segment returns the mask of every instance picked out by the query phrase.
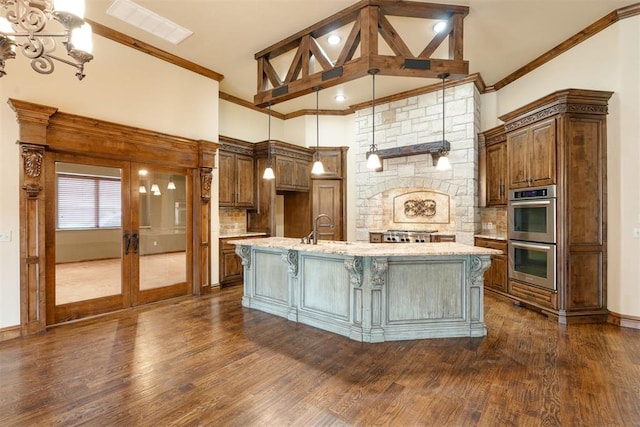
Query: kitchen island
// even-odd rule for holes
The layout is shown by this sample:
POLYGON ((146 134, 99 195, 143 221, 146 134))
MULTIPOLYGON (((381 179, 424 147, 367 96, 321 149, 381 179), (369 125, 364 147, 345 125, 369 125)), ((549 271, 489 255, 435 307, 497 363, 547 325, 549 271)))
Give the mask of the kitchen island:
POLYGON ((447 337, 478 337, 486 335, 483 304, 483 272, 490 266, 490 256, 499 251, 456 243, 433 243, 409 244, 319 241, 317 245, 304 244, 298 239, 273 237, 231 241, 242 260, 244 271, 244 291, 242 305, 345 336, 357 341, 370 342, 447 337))

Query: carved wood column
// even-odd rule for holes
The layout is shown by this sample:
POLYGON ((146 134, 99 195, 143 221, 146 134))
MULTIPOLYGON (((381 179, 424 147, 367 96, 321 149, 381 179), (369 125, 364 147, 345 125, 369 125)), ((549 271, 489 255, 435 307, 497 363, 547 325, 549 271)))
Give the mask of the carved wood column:
POLYGON ((46 325, 46 309, 45 234, 45 175, 44 170, 47 141, 47 129, 50 118, 58 109, 42 106, 35 108, 30 104, 11 99, 7 102, 16 113, 19 126, 19 137, 17 142, 20 146, 20 227, 20 267, 21 335, 33 334, 44 330, 46 325))
POLYGON ((193 202, 194 210, 193 218, 194 226, 194 230, 198 230, 194 235, 194 263, 198 263, 194 267, 194 287, 194 294, 201 295, 210 292, 211 288, 211 257, 212 253, 211 238, 211 208, 212 170, 215 165, 215 156, 218 148, 218 144, 202 140, 198 142, 199 158, 199 167, 197 175, 194 180, 194 198, 193 202))

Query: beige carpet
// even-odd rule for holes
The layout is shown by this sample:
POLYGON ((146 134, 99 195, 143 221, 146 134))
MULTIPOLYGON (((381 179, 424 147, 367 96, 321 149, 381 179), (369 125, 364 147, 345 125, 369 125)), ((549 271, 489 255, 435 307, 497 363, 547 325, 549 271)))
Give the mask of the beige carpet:
MULTIPOLYGON (((61 264, 56 265, 56 304, 58 305, 118 294, 122 294, 121 259, 78 262, 61 264)), ((171 253, 150 255, 140 257, 140 290, 157 288, 185 282, 186 278, 186 252, 171 253)))

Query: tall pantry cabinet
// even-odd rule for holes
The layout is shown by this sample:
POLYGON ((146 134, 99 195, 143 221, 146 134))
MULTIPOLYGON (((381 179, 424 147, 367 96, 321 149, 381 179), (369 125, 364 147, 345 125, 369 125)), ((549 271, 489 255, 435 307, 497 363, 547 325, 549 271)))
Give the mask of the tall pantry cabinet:
POLYGON ((507 134, 508 181, 510 189, 553 184, 557 185, 557 243, 557 291, 542 289, 509 278, 507 293, 512 298, 537 308, 558 319, 559 323, 605 321, 608 315, 606 294, 607 224, 606 164, 607 160, 606 121, 609 100, 613 92, 568 89, 555 92, 501 117, 507 134))

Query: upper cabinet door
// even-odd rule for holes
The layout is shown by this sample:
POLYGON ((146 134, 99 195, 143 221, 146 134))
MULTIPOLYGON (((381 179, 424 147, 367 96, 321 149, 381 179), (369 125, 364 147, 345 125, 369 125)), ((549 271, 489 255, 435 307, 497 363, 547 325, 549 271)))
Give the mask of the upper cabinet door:
POLYGON ((530 127, 530 144, 531 148, 530 175, 532 186, 549 185, 556 183, 556 123, 555 118, 535 124, 530 127))
POLYGON ((556 120, 552 118, 518 130, 508 135, 509 185, 512 189, 555 184, 556 182, 556 120))
POLYGON ((500 143, 493 144, 486 147, 486 175, 487 197, 487 206, 493 206, 504 205, 507 203, 506 188, 507 149, 505 141, 500 143))
POLYGON ((219 206, 228 207, 233 207, 235 202, 234 194, 235 190, 235 155, 220 150, 218 153, 219 161, 218 168, 219 166, 219 206))
POLYGON ((255 207, 255 166, 253 156, 237 155, 236 158, 236 206, 251 208, 255 207))
POLYGON ((529 152, 528 141, 529 131, 525 128, 508 135, 507 143, 509 164, 508 168, 509 182, 510 188, 520 188, 529 186, 529 178, 527 165, 529 157, 529 152))
POLYGON ((244 155, 219 151, 219 206, 224 207, 238 207, 251 208, 255 207, 255 168, 253 156, 244 155))

